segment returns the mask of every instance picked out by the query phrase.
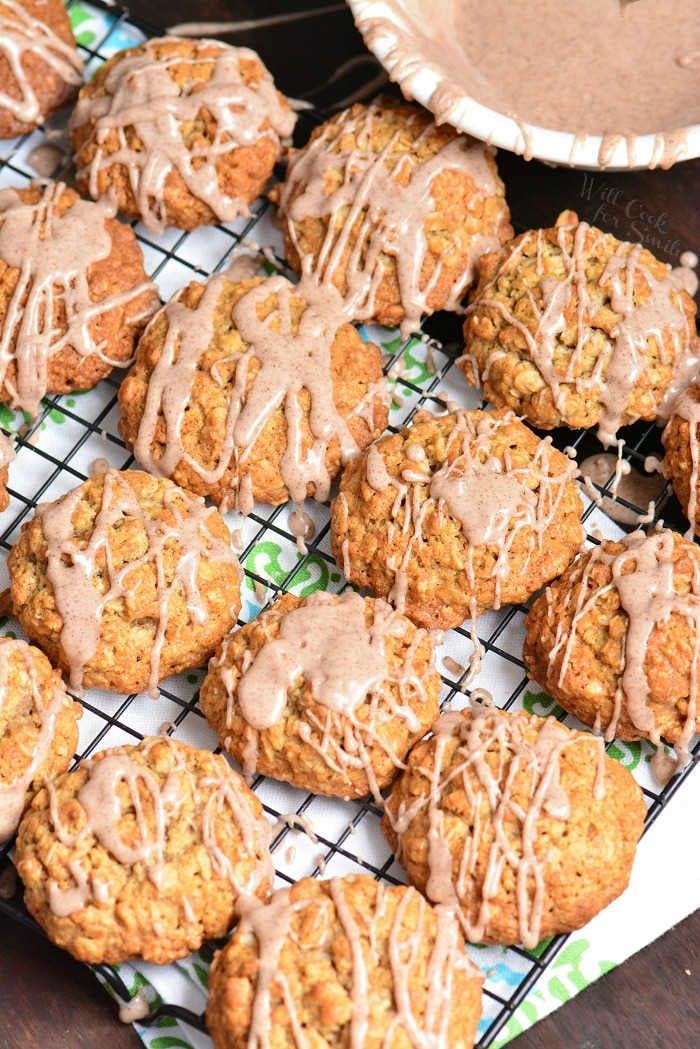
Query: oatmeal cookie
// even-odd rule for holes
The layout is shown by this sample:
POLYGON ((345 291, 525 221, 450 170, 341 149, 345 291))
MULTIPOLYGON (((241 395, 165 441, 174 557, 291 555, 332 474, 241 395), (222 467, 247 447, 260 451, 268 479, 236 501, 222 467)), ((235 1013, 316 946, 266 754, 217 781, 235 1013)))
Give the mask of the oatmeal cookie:
POLYGON ((6 842, 14 834, 24 809, 44 779, 52 778, 67 770, 76 747, 78 736, 77 722, 83 709, 65 692, 61 678, 41 651, 21 640, 3 636, 0 640, 0 843, 6 842))
POLYGON ((697 680, 700 673, 700 548, 671 530, 663 529, 648 536, 638 530, 617 542, 609 540, 584 553, 535 601, 526 619, 527 634, 522 657, 530 674, 562 706, 586 724, 602 729, 608 739, 636 740, 646 738, 658 744, 661 737, 676 745, 680 762, 686 762, 688 741, 700 727, 697 680))
MULTIPOLYGON (((688 539, 694 534, 700 535, 700 513, 699 507, 700 484, 700 383, 696 382, 684 391, 674 404, 662 437, 665 451, 663 463, 663 473, 671 482, 677 498, 689 522, 688 539)), ((700 356, 700 339, 696 345, 696 351, 700 356)))
POLYGON ((618 428, 640 419, 651 420, 662 414, 675 394, 691 379, 697 369, 694 347, 696 305, 669 267, 640 244, 626 243, 580 220, 573 211, 562 212, 554 228, 527 231, 499 250, 483 256, 479 284, 472 296, 464 326, 465 354, 458 362, 472 386, 482 382, 487 399, 498 407, 509 406, 538 428, 597 426, 600 439, 607 446, 615 443, 618 428))
POLYGON ((412 1045, 429 1045, 437 1049, 472 1049, 481 1008, 482 976, 467 956, 457 919, 445 908, 433 908, 411 887, 381 885, 367 875, 352 875, 323 882, 308 877, 274 894, 267 905, 248 907, 230 942, 216 955, 210 974, 207 1024, 216 1049, 240 1049, 255 1044, 291 1049, 299 1044, 298 1031, 313 1032, 313 1044, 335 1049, 350 1046, 380 1046, 397 1049, 412 1045))
POLYGON ((114 964, 136 956, 157 964, 167 964, 200 947, 206 939, 223 936, 231 927, 239 897, 265 899, 271 890, 274 874, 269 853, 269 828, 260 803, 224 758, 166 737, 150 737, 137 744, 101 751, 38 792, 20 825, 15 862, 24 887, 26 906, 53 942, 84 962, 114 964))
POLYGON ((248 214, 248 205, 260 195, 281 153, 282 141, 291 135, 296 119, 285 98, 275 89, 272 77, 254 51, 213 40, 152 39, 139 46, 120 51, 101 66, 93 80, 82 89, 70 123, 79 189, 96 199, 104 194, 113 195, 122 211, 131 218, 140 218, 148 229, 159 234, 169 225, 187 230, 248 214))
POLYGON ((311 272, 343 293, 353 320, 401 326, 405 334, 418 327, 421 315, 457 307, 466 288, 475 280, 480 255, 496 249, 512 235, 508 209, 492 151, 482 143, 456 132, 448 125, 437 126, 427 112, 418 107, 385 96, 367 105, 358 104, 336 115, 314 131, 308 144, 291 155, 285 183, 270 194, 279 202, 289 262, 298 272, 311 272))
POLYGON ((228 528, 216 510, 206 508, 202 500, 165 481, 134 470, 120 472, 111 469, 96 475, 54 502, 39 506, 34 517, 25 523, 8 559, 12 606, 24 630, 68 677, 73 688, 102 688, 121 693, 138 693, 148 688, 156 695, 158 682, 171 674, 198 667, 210 656, 235 621, 240 607, 240 568, 231 548, 228 528))
POLYGON ((140 341, 135 364, 120 389, 120 432, 142 466, 220 504, 249 512, 255 498, 275 506, 291 498, 299 502, 309 494, 324 501, 340 467, 383 431, 388 419, 389 394, 377 346, 365 342, 347 321, 336 289, 304 283, 294 286, 282 276, 234 281, 224 272, 203 284, 191 283, 156 316, 140 341))
POLYGON ((439 713, 440 678, 434 667, 433 639, 380 599, 364 598, 349 590, 338 596, 319 591, 304 599, 286 594, 251 622, 227 637, 212 661, 200 692, 200 706, 226 751, 240 763, 247 774, 262 773, 315 793, 347 798, 362 797, 371 792, 381 804, 380 790, 390 783, 414 743, 427 731, 439 713))
POLYGON ((43 395, 91 388, 115 368, 130 363, 138 337, 159 304, 157 291, 144 272, 142 251, 131 229, 113 218, 113 207, 80 199, 75 192, 60 182, 0 189, 0 401, 36 417, 43 395))
POLYGON ((407 770, 398 778, 386 805, 382 828, 413 884, 434 902, 456 907, 466 938, 474 943, 515 944, 533 948, 546 937, 579 929, 626 889, 646 810, 641 790, 628 770, 604 753, 602 738, 564 728, 557 720, 488 707, 451 713, 437 721, 431 738, 418 744, 409 755, 407 770))
POLYGON ((67 12, 62 0, 0 0, 0 139, 7 139, 30 132, 73 96, 82 82, 82 61, 76 47, 67 12))
POLYGON ((507 410, 490 412, 462 411, 436 418, 423 412, 412 425, 398 433, 382 437, 343 471, 339 493, 332 505, 332 549, 348 580, 390 600, 422 627, 446 629, 504 603, 524 601, 571 562, 584 537, 579 519, 582 509, 571 462, 551 445, 550 438, 540 439, 507 410))
POLYGON ((9 436, 0 430, 0 512, 4 511, 9 505, 10 499, 7 489, 9 474, 9 465, 15 457, 15 453, 13 443, 9 436))

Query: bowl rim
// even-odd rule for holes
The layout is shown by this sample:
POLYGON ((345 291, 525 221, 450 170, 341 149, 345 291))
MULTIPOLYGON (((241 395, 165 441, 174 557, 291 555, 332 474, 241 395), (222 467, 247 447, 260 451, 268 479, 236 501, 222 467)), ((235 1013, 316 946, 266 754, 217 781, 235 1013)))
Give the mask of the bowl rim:
POLYGON ((390 79, 398 84, 404 95, 434 112, 431 101, 436 94, 448 91, 457 96, 443 120, 459 130, 489 143, 520 155, 558 165, 593 170, 632 170, 646 168, 669 167, 674 163, 700 156, 700 124, 641 135, 572 133, 538 126, 497 111, 480 103, 443 75, 435 64, 427 60, 411 63, 409 68, 399 62, 396 52, 399 34, 411 31, 398 21, 396 8, 380 0, 346 0, 365 43, 384 67, 390 79), (372 32, 368 41, 368 20, 382 19, 382 28, 372 32))

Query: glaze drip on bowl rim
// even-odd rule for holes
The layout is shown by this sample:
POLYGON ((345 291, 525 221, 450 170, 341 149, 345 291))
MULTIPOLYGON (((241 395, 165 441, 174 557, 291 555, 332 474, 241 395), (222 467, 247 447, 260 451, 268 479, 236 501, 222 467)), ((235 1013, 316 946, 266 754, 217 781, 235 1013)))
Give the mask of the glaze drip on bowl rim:
MULTIPOLYGON (((700 124, 692 120, 650 133, 631 134, 613 128, 606 134, 558 130, 528 122, 479 102, 445 66, 446 55, 459 35, 452 4, 440 3, 430 9, 430 19, 415 10, 418 5, 392 0, 347 0, 366 43, 407 97, 414 99, 459 129, 496 145, 527 156, 575 167, 616 169, 668 167, 677 161, 700 155, 700 124), (425 27, 434 23, 442 7, 445 17, 445 32, 438 40, 431 39, 425 27)), ((698 66, 690 60, 694 47, 692 41, 683 40, 678 43, 677 70, 693 74, 698 66)), ((596 0, 596 12, 610 8, 609 16, 626 17, 617 0, 596 0)), ((658 26, 651 26, 648 45, 658 50, 658 41, 665 39, 658 26)), ((522 46, 522 30, 513 44, 504 39, 502 50, 508 55, 511 48, 522 46)), ((546 25, 548 5, 532 16, 546 25)), ((625 11, 648 6, 638 3, 626 5, 625 11)), ((692 7, 688 4, 686 18, 692 26, 692 7)), ((519 17, 524 7, 518 4, 519 17)))

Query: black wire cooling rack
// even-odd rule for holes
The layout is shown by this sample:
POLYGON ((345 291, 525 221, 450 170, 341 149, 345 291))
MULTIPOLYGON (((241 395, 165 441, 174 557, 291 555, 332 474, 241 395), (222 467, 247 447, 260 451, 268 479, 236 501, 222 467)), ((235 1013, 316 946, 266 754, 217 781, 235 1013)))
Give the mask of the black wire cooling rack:
MULTIPOLYGON (((0 520, 0 545, 6 553, 38 503, 54 498, 88 478, 93 459, 106 457, 114 467, 127 468, 134 462, 117 433, 117 374, 88 393, 45 397, 39 417, 31 423, 6 412, 0 421, 16 434, 17 458, 10 471, 10 506, 0 520)), ((331 802, 258 777, 253 785, 277 831, 272 846, 280 886, 303 876, 363 871, 394 884, 405 880, 378 831, 379 811, 372 802, 331 802), (300 847, 297 830, 311 827, 313 836, 300 847)), ((305 553, 299 553, 288 525, 288 509, 257 506, 246 522, 234 522, 242 540, 240 556, 245 572, 243 622, 279 592, 305 593, 319 584, 339 592, 346 585, 330 553, 328 509, 317 505, 307 507, 317 527, 305 553)), ((468 389, 453 363, 459 350, 459 319, 443 315, 427 320, 419 337, 401 341, 395 332, 379 332, 385 355, 385 369, 394 386, 390 430, 405 424, 423 407, 439 413, 452 398, 464 407, 480 407, 478 395, 468 389)), ((198 708, 199 673, 170 679, 160 687, 160 699, 154 703, 142 696, 116 697, 92 691, 80 698, 85 711, 75 763, 104 747, 132 741, 161 730, 212 749, 217 745, 198 708)), ((271 220, 272 205, 262 199, 255 204, 248 219, 187 234, 171 230, 157 239, 135 224, 150 275, 159 284, 164 300, 190 279, 199 279, 226 266, 237 251, 255 242, 268 249, 270 264, 284 271, 280 236, 271 220)), ((475 684, 493 689, 497 703, 506 709, 521 704, 528 684, 521 653, 525 607, 513 606, 480 618, 477 631, 484 650, 483 671, 475 684)), ((486 971, 480 1049, 489 1047, 569 937, 559 936, 532 952, 515 946, 502 952, 520 976, 515 988, 494 983, 481 957, 474 958, 486 971)), ((155 36, 157 28, 133 20, 124 8, 97 1, 80 8, 110 13, 103 36, 81 46, 89 75, 110 54, 124 28, 155 36)), ((45 137, 40 130, 15 141, 0 162, 0 187, 25 184, 34 176, 27 156, 45 137)), ((622 457, 640 470, 647 456, 661 454, 658 428, 639 423, 623 431, 622 457)), ((692 764, 662 790, 655 790, 648 774, 642 784, 647 803, 647 830, 683 783, 700 757, 700 743, 695 744, 692 764)), ((601 449, 591 432, 562 430, 552 434, 556 446, 574 448, 579 461, 601 449)), ((178 1003, 160 1003, 141 1023, 148 1026, 170 1016, 204 1032, 203 1018, 178 1003)), ((591 501, 583 516, 590 543, 619 532, 591 501)), ((657 501, 654 519, 682 530, 686 524, 667 484, 657 501)), ((473 646, 467 628, 449 631, 445 652, 464 665, 473 646)), ((16 892, 0 894, 0 911, 38 931, 16 892)), ((443 672, 442 705, 464 705, 465 694, 453 669, 443 672)), ((92 967, 118 998, 128 999, 131 994, 117 968, 92 967)), ((303 142, 323 114, 316 110, 301 112, 297 137, 303 142)), ((0 871, 11 863, 11 844, 0 850, 0 871)), ((613 471, 599 492, 609 493, 614 477, 613 471)), ((642 514, 647 510, 622 501, 623 505, 642 514)), ((4 630, 17 629, 11 620, 4 630)))

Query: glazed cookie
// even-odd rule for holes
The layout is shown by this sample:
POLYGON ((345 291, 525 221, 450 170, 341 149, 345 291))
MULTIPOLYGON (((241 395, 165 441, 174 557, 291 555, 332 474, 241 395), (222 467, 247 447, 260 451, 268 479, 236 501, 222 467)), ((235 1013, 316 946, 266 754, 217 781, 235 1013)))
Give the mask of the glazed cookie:
POLYGON ((269 828, 260 803, 224 758, 166 737, 151 737, 136 745, 102 751, 39 791, 20 824, 15 863, 24 885, 26 906, 53 942, 81 961, 112 964, 136 957, 164 965, 200 947, 206 939, 223 936, 233 924, 236 904, 240 897, 266 899, 272 887, 274 874, 269 853, 269 828))
POLYGON ((337 290, 307 282, 294 286, 282 276, 234 281, 224 272, 203 284, 191 283, 156 316, 139 343, 136 362, 120 389, 120 433, 143 467, 210 498, 225 509, 233 506, 248 514, 255 499, 275 505, 290 499, 300 502, 309 494, 321 500, 328 498, 331 481, 340 468, 386 428, 389 398, 378 347, 363 342, 355 329, 347 322, 337 290))
POLYGON ((382 826, 389 843, 408 872, 411 882, 433 902, 456 907, 466 938, 472 942, 534 947, 544 938, 578 929, 623 892, 628 883, 637 843, 643 828, 645 807, 641 790, 628 770, 604 753, 602 738, 568 729, 555 720, 486 707, 448 714, 435 724, 433 737, 416 745, 388 800, 382 826))
POLYGON ((43 395, 91 388, 115 367, 130 363, 138 336, 159 304, 157 291, 144 272, 142 252, 132 230, 114 219, 111 206, 84 201, 63 183, 44 183, 22 188, 0 189, 0 401, 36 416, 43 395))
POLYGON ((289 262, 299 272, 314 273, 317 278, 340 289, 353 320, 401 326, 404 334, 418 327, 422 314, 458 307, 465 289, 474 281, 480 255, 497 248, 513 234, 503 190, 491 149, 445 125, 437 126, 426 110, 388 97, 338 113, 314 131, 308 144, 290 157, 286 182, 271 193, 279 202, 289 262))
POLYGON ((240 568, 230 545, 230 534, 221 516, 198 499, 169 482, 133 470, 121 472, 111 469, 88 480, 53 503, 39 505, 34 518, 22 525, 21 533, 8 558, 12 606, 25 632, 69 678, 73 688, 102 688, 121 693, 138 693, 148 688, 156 696, 158 682, 169 675, 202 665, 235 622, 240 606, 240 568))
POLYGON ((283 96, 276 90, 271 76, 255 52, 216 41, 168 38, 151 40, 113 55, 98 71, 93 81, 82 89, 70 123, 79 188, 94 198, 111 194, 126 215, 141 219, 149 230, 158 233, 169 225, 188 230, 247 214, 249 204, 260 195, 281 152, 281 141, 291 136, 296 118, 283 96))
POLYGON ((28 133, 73 96, 82 82, 82 61, 76 47, 67 12, 62 0, 0 0, 0 140, 28 133))
POLYGON ((17 828, 22 812, 43 780, 53 778, 68 768, 77 744, 78 734, 77 723, 83 709, 66 694, 60 675, 52 667, 42 652, 22 640, 2 637, 0 641, 0 844, 9 840, 17 828))
POLYGON ((463 411, 437 417, 422 412, 411 427, 380 439, 344 469, 339 494, 332 504, 332 548, 337 561, 350 581, 390 600, 422 627, 446 629, 504 603, 524 601, 571 562, 584 537, 579 518, 583 508, 575 483, 575 466, 551 445, 551 438, 540 439, 507 410, 493 412, 463 411))
MULTIPOLYGON (((687 537, 691 539, 694 533, 700 535, 700 512, 698 508, 700 491, 700 383, 696 382, 687 388, 674 404, 668 423, 664 430, 662 437, 665 450, 663 469, 665 476, 671 480, 675 494, 690 524, 687 537)), ((696 344, 696 351, 700 357, 700 340, 696 344)))
MULTIPOLYGON (((700 549, 692 542, 665 528, 648 536, 638 530, 618 542, 608 541, 584 553, 535 601, 526 621, 527 635, 522 657, 530 674, 564 707, 584 723, 604 730, 607 739, 635 740, 646 738, 658 745, 661 737, 676 746, 680 766, 688 762, 688 743, 700 726, 697 679, 700 672, 700 549)), ((674 769, 659 746, 654 764, 659 778, 665 780, 674 769)))
POLYGON ((254 1045, 291 1049, 300 1044, 299 1031, 311 1032, 314 1045, 337 1049, 349 1046, 398 1048, 429 1045, 433 1049, 472 1049, 481 1008, 482 975, 469 959, 455 915, 446 908, 433 908, 411 887, 381 885, 368 875, 353 875, 322 882, 308 877, 274 894, 268 904, 249 907, 227 946, 216 955, 210 974, 206 1021, 216 1049, 242 1049, 254 1045))
POLYGON ((434 668, 433 639, 380 599, 364 598, 349 590, 339 596, 318 591, 303 600, 286 594, 250 623, 227 637, 211 663, 200 693, 200 706, 226 751, 240 763, 247 774, 263 773, 317 794, 335 795, 345 798, 362 797, 370 793, 381 803, 380 790, 390 783, 414 743, 423 736, 438 715, 439 675, 434 668))
POLYGON ((464 326, 465 354, 458 362, 470 384, 483 383, 485 395, 494 405, 511 407, 538 428, 598 426, 599 439, 606 445, 614 444, 618 429, 639 419, 652 420, 667 409, 676 393, 690 381, 698 367, 693 348, 696 306, 671 269, 640 245, 621 241, 563 211, 554 228, 528 231, 499 250, 483 257, 479 284, 473 295, 464 326))
POLYGON ((9 436, 0 430, 0 513, 8 507, 10 500, 7 490, 7 486, 9 474, 9 465, 15 457, 15 453, 13 443, 9 436))

